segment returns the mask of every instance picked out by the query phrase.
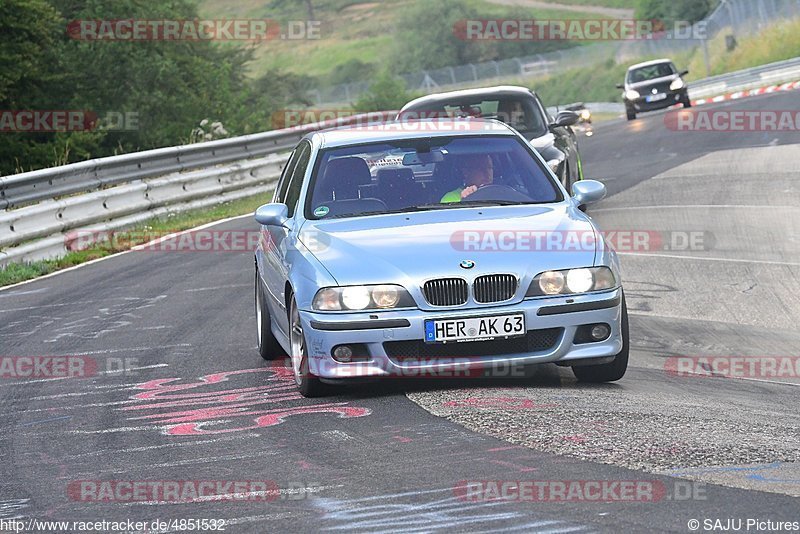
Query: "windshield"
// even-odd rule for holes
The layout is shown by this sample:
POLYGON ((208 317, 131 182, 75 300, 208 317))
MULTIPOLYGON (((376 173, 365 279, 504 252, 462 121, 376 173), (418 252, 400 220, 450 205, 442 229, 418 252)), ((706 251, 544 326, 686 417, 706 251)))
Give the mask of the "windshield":
POLYGON ((676 73, 676 70, 672 63, 661 63, 638 68, 628 72, 628 83, 636 83, 663 77, 670 76, 676 73))
POLYGON ((401 118, 449 117, 451 118, 475 117, 500 120, 525 135, 541 136, 547 132, 547 123, 532 98, 506 97, 508 98, 481 98, 463 99, 425 104, 420 108, 410 108, 401 112, 401 118), (424 115, 424 117, 417 117, 417 115, 424 115))
POLYGON ((311 179, 310 193, 306 205, 306 218, 311 219, 349 217, 368 214, 395 213, 475 206, 536 204, 562 201, 563 197, 550 174, 543 168, 527 146, 517 137, 457 137, 418 139, 325 150, 321 154, 311 179))

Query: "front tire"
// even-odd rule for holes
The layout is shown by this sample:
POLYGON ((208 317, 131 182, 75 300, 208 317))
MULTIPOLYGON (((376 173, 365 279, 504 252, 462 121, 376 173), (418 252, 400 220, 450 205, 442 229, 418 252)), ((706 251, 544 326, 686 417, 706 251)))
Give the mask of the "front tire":
POLYGON ((622 350, 618 353, 613 361, 609 363, 598 365, 576 366, 572 367, 573 372, 579 382, 595 383, 612 382, 621 379, 625 374, 627 369, 629 357, 629 340, 628 317, 625 299, 623 293, 622 300, 621 332, 623 343, 622 350))
POLYGON ((692 104, 688 94, 687 92, 682 99, 683 108, 691 108, 692 104))
POLYGON ((266 296, 256 268, 255 281, 255 304, 258 344, 258 350, 261 357, 265 360, 273 360, 285 357, 286 353, 272 332, 271 327, 271 320, 268 309, 266 305, 266 296))
POLYGON ((637 115, 636 116, 636 111, 631 108, 626 106, 626 112, 627 120, 630 121, 635 120, 637 115))
POLYGON ((303 331, 298 308, 295 300, 292 298, 290 309, 290 356, 297 386, 301 394, 305 397, 317 397, 323 395, 325 392, 324 384, 315 375, 311 374, 308 361, 307 346, 303 331))

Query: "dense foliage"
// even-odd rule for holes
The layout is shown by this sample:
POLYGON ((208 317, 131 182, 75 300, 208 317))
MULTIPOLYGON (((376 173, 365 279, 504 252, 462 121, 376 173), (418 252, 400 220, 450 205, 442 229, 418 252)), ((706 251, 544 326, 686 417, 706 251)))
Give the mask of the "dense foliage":
POLYGON ((636 10, 636 17, 640 19, 657 20, 669 23, 676 21, 687 21, 693 23, 698 21, 704 18, 719 4, 719 0, 640 0, 636 10))
POLYGON ((168 0, 163 2, 132 0, 3 0, 0 4, 0 92, 0 110, 88 110, 103 118, 107 112, 135 114, 137 120, 135 127, 124 131, 103 130, 60 132, 0 132, 0 174, 7 174, 119 153, 189 142, 193 131, 203 119, 223 122, 226 135, 237 135, 270 129, 270 115, 278 109, 304 103, 303 93, 309 81, 294 75, 272 72, 256 80, 246 77, 249 49, 204 41, 83 41, 70 38, 66 31, 70 21, 90 19, 193 19, 197 16, 196 5, 188 0, 168 0))

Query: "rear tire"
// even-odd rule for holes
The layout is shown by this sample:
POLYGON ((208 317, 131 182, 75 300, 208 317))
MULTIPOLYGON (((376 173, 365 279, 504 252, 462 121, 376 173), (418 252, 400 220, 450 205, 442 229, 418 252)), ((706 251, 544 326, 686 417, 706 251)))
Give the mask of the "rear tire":
POLYGON ((263 359, 269 361, 286 357, 286 352, 275 337, 271 330, 271 320, 268 309, 266 305, 266 296, 256 268, 255 281, 255 302, 257 329, 258 345, 259 353, 263 359))
POLYGON ((599 383, 616 381, 622 378, 626 373, 629 357, 629 342, 628 319, 627 309, 625 299, 623 293, 622 302, 621 332, 623 344, 622 350, 618 353, 613 361, 609 363, 598 365, 576 366, 572 367, 573 372, 579 382, 595 383, 599 383))

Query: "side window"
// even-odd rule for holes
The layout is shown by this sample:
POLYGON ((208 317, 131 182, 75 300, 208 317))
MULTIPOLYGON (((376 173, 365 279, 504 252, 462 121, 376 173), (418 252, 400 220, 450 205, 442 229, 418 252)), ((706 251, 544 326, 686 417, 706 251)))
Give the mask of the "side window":
POLYGON ((283 203, 286 196, 286 192, 288 188, 291 176, 300 152, 301 145, 298 145, 292 152, 285 167, 284 168, 278 182, 275 192, 273 202, 279 203, 283 203))
POLYGON ((538 96, 534 96, 535 100, 542 115, 545 119, 545 126, 555 121, 554 119, 547 110, 547 109, 542 103, 538 96))
POLYGON ((297 149, 299 155, 295 166, 291 174, 290 183, 287 190, 284 203, 289 207, 288 216, 293 217, 297 203, 299 199, 304 177, 310 160, 311 150, 310 144, 306 142, 302 146, 297 149))

